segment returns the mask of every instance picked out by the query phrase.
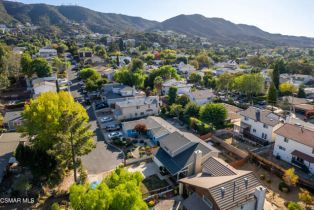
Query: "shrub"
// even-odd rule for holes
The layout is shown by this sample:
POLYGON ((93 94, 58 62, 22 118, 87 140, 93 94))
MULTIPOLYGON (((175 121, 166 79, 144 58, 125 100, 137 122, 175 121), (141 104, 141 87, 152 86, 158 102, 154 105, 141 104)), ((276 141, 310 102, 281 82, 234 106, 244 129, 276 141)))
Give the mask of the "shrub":
POLYGON ((51 210, 59 210, 60 208, 58 203, 53 203, 51 207, 51 210))
POLYGON ((155 205, 155 201, 154 200, 150 200, 148 203, 149 208, 150 207, 153 207, 155 205))
POLYGON ((302 210, 302 208, 298 203, 294 202, 289 202, 288 205, 288 210, 302 210))
POLYGON ((265 180, 265 175, 263 174, 261 174, 260 177, 261 180, 265 180))

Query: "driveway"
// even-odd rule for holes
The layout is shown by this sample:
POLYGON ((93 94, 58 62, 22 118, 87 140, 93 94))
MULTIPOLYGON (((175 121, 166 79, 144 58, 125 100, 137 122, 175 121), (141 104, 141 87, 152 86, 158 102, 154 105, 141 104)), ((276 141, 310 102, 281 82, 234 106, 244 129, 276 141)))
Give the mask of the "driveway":
POLYGON ((14 152, 18 145, 20 140, 22 140, 19 133, 14 132, 10 133, 5 133, 1 136, 0 137, 0 183, 4 174, 4 170, 6 167, 10 158, 11 157, 13 156, 13 152, 14 152))
MULTIPOLYGON (((95 131, 94 139, 96 147, 88 154, 82 157, 82 162, 84 167, 88 172, 89 175, 94 175, 106 172, 111 170, 115 168, 123 162, 123 156, 121 153, 121 151, 105 143, 103 134, 97 125, 97 119, 94 113, 92 106, 85 106, 85 110, 86 109, 89 116, 89 123, 91 127, 91 130, 95 131)), ((71 70, 67 70, 68 78, 72 83, 71 88, 70 86, 71 94, 75 97, 83 97, 79 91, 80 86, 78 83, 79 81, 77 77, 77 73, 71 70)))

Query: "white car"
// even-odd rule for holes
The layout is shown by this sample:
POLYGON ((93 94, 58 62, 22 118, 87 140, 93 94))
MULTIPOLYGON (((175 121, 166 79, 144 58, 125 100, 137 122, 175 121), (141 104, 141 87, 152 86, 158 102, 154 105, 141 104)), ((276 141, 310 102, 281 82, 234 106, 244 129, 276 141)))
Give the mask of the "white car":
POLYGON ((123 135, 123 133, 119 131, 115 131, 117 132, 112 132, 109 134, 108 135, 109 138, 111 139, 117 137, 122 137, 123 135))
POLYGON ((108 117, 104 117, 100 119, 100 122, 103 123, 112 121, 114 119, 112 117, 106 116, 108 117))

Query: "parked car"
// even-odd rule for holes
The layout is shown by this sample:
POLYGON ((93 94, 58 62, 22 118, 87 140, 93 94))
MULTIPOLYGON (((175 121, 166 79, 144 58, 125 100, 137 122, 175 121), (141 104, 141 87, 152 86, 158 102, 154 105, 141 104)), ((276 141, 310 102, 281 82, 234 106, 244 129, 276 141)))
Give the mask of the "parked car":
POLYGON ((121 129, 119 128, 121 128, 119 124, 115 124, 111 125, 106 126, 105 130, 106 128, 106 131, 116 131, 121 129))
POLYGON ((113 120, 113 118, 109 116, 105 117, 104 117, 100 119, 101 124, 102 123, 109 122, 113 120))
POLYGON ((105 108, 106 108, 109 106, 105 103, 100 103, 95 105, 95 109, 97 110, 105 108))
POLYGON ((112 133, 108 134, 108 136, 110 139, 114 138, 118 138, 123 136, 123 133, 119 131, 114 131, 116 132, 110 132, 112 133))

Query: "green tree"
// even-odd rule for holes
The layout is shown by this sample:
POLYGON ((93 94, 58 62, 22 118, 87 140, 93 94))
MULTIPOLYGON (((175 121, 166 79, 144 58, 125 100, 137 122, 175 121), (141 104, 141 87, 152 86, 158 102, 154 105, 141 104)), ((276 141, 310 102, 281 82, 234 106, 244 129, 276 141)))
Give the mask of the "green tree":
POLYGON ((297 93, 297 89, 293 84, 287 83, 282 83, 281 85, 280 83, 279 89, 281 94, 285 96, 287 95, 291 95, 295 93, 297 93))
POLYGON ((225 73, 218 76, 218 78, 216 88, 219 90, 224 90, 228 91, 233 89, 233 84, 235 75, 229 74, 230 73, 225 73))
POLYGON ((78 157, 87 154, 94 148, 93 133, 90 129, 90 125, 88 125, 88 118, 81 118, 79 114, 74 112, 70 113, 66 112, 63 112, 60 117, 60 126, 61 130, 57 134, 57 140, 54 144, 51 154, 55 156, 59 164, 59 167, 73 168, 74 172, 74 181, 77 182, 77 167, 79 166, 78 161, 79 163, 78 157))
POLYGON ((193 72, 194 73, 191 73, 189 77, 189 81, 194 84, 200 84, 202 80, 202 76, 197 73, 193 72))
POLYGON ((273 67, 272 76, 272 80, 277 90, 279 89, 280 81, 280 73, 283 73, 285 70, 284 61, 281 59, 277 60, 276 60, 274 65, 273 67))
POLYGON ((42 58, 37 58, 35 59, 34 59, 31 66, 32 70, 31 71, 37 74, 38 77, 45 77, 50 76, 52 72, 52 68, 50 64, 48 63, 46 59, 42 58))
POLYGON ((176 69, 169 65, 166 65, 151 71, 151 72, 148 78, 148 85, 151 87, 153 87, 155 78, 159 76, 165 81, 171 79, 177 79, 177 81, 180 77, 177 73, 176 69))
POLYGON ((144 177, 138 172, 132 173, 123 168, 119 167, 108 176, 97 186, 92 188, 87 185, 79 185, 75 184, 70 187, 70 202, 71 206, 74 210, 89 209, 87 210, 106 209, 110 209, 115 210, 126 209, 143 210, 148 208, 146 204, 142 198, 142 194, 140 190, 140 185, 144 177))
POLYGON ((211 66, 211 63, 207 54, 206 53, 202 53, 200 54, 196 57, 197 63, 198 61, 199 67, 203 68, 206 67, 207 67, 207 68, 211 66))
POLYGON ((183 94, 179 96, 178 95, 176 102, 176 103, 182 105, 180 106, 184 107, 190 102, 190 98, 187 96, 189 95, 183 94))
POLYGON ((80 77, 84 80, 85 80, 91 77, 96 75, 96 77, 101 77, 101 76, 97 71, 96 69, 92 68, 85 68, 81 70, 80 71, 80 77))
POLYGON ((32 59, 29 53, 24 53, 21 59, 21 64, 22 72, 29 78, 31 78, 34 73, 32 67, 32 59))
POLYGON ((183 109, 182 105, 173 103, 170 107, 169 114, 173 117, 178 117, 178 118, 182 116, 183 112, 184 109, 183 109))
POLYGON ((275 87, 274 83, 271 83, 271 84, 268 90, 267 95, 267 102, 272 105, 276 105, 277 101, 277 91, 275 87))
POLYGON ((134 58, 131 63, 129 67, 129 70, 132 72, 136 72, 145 70, 144 69, 144 64, 142 60, 140 59, 134 58))
POLYGON ((32 148, 40 151, 47 152, 55 157, 60 167, 60 170, 64 170, 73 167, 72 151, 71 150, 74 144, 74 152, 76 156, 80 156, 89 152, 93 146, 93 142, 91 138, 92 132, 89 130, 87 125, 89 118, 85 109, 80 103, 75 102, 73 98, 69 93, 65 92, 53 93, 55 92, 48 92, 42 94, 34 100, 31 100, 29 104, 26 105, 22 113, 23 123, 19 128, 19 130, 23 136, 27 137, 30 141, 32 148), (73 118, 72 122, 67 120, 73 118))
POLYGON ((159 96, 160 95, 162 87, 163 81, 162 77, 161 76, 157 76, 156 78, 155 76, 154 83, 154 87, 158 92, 159 96))
POLYGON ((170 106, 171 104, 172 106, 173 102, 174 104, 177 98, 177 89, 178 91, 177 87, 173 87, 173 86, 169 88, 168 95, 169 99, 168 102, 170 106))
POLYGON ((209 103, 202 106, 201 105, 200 112, 200 119, 204 122, 210 124, 212 124, 214 127, 219 129, 224 127, 224 124, 227 117, 227 111, 223 104, 219 104, 209 103))
POLYGON ((199 114, 200 106, 195 103, 191 102, 190 102, 185 106, 184 115, 189 119, 191 117, 193 117, 198 118, 199 116, 199 114))
POLYGON ((199 69, 199 64, 197 60, 190 60, 189 63, 190 65, 194 66, 194 67, 196 70, 199 69))
POLYGON ((264 86, 265 82, 263 76, 260 74, 245 74, 243 75, 237 76, 234 80, 234 88, 239 92, 246 95, 250 98, 254 95, 256 95, 260 94, 264 92, 264 86))
POLYGON ((304 89, 304 85, 302 83, 299 87, 297 96, 300 98, 306 98, 306 94, 304 89))
POLYGON ((124 67, 115 72, 114 77, 115 81, 121 83, 126 84, 124 85, 134 86, 138 88, 140 88, 144 87, 144 82, 146 77, 144 73, 143 72, 138 70, 138 71, 133 72, 128 69, 124 67))

